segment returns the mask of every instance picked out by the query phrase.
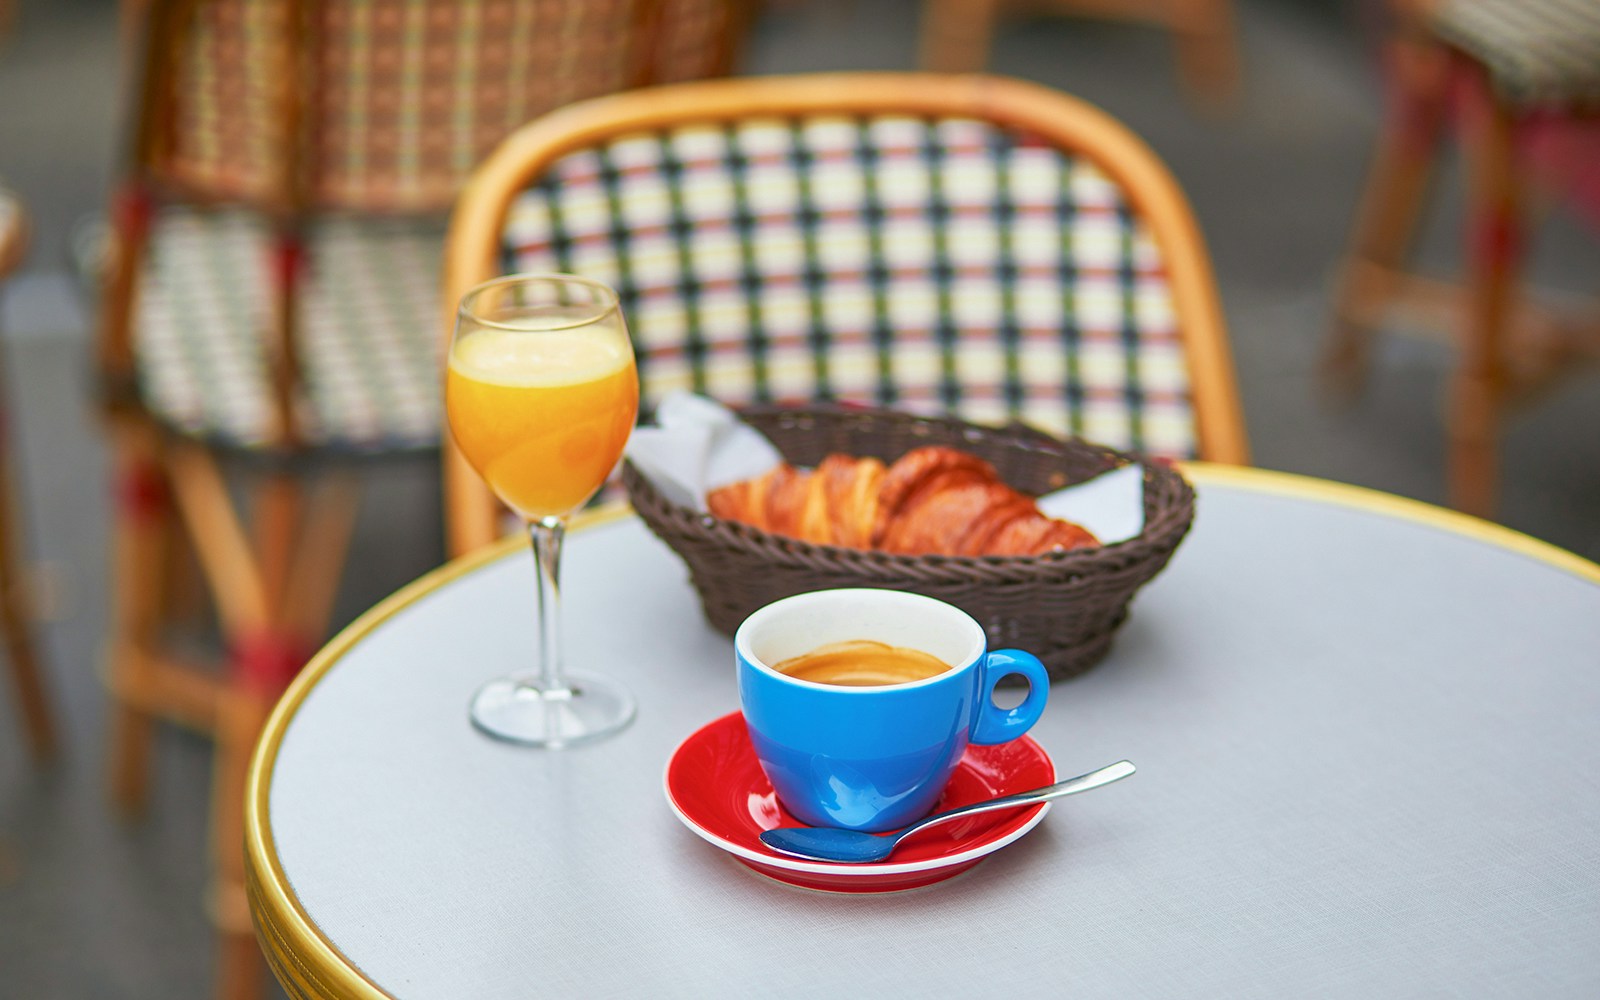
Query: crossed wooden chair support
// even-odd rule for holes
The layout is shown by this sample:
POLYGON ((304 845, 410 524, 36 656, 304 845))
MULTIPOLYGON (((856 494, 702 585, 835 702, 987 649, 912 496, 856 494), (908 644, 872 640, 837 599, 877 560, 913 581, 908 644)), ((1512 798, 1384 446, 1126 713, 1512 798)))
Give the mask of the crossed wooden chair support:
POLYGON ((229 995, 250 996, 259 988, 261 961, 243 892, 241 810, 249 755, 270 706, 325 636, 359 502, 357 483, 347 472, 331 472, 309 491, 299 477, 266 470, 249 517, 237 507, 218 457, 193 443, 166 439, 160 430, 137 418, 120 416, 114 431, 120 440, 114 566, 124 596, 113 622, 109 681, 115 695, 111 745, 111 794, 123 813, 136 816, 147 804, 153 725, 160 720, 210 733, 215 742, 212 832, 217 869, 211 904, 213 917, 224 937, 219 978, 229 995), (225 652, 224 664, 210 668, 172 653, 163 642, 161 624, 183 616, 190 559, 195 558, 214 605, 225 652))

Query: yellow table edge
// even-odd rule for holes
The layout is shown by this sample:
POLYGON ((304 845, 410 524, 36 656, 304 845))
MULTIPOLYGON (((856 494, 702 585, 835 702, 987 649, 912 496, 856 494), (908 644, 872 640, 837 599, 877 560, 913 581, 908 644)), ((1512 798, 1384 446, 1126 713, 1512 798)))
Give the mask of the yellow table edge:
MULTIPOLYGON (((252 755, 245 792, 245 857, 247 897, 258 940, 275 975, 291 997, 324 1000, 394 1000, 359 972, 311 920, 290 887, 278 857, 267 817, 271 774, 288 723, 317 682, 355 644, 389 618, 436 589, 484 565, 527 547, 527 539, 517 532, 425 574, 368 610, 325 645, 300 672, 271 712, 252 755)), ((632 514, 624 502, 577 515, 571 522, 571 531, 617 520, 632 514)))
MULTIPOLYGON (((486 564, 527 546, 521 535, 514 535, 434 570, 388 597, 339 633, 304 668, 271 713, 253 754, 246 791, 245 812, 247 885, 251 911, 261 945, 277 977, 292 997, 325 1000, 395 1000, 359 971, 316 926, 293 893, 278 858, 267 817, 270 782, 278 751, 290 720, 315 685, 349 649, 386 620, 438 588, 486 564)), ((1440 507, 1367 488, 1290 473, 1186 461, 1179 466, 1192 482, 1239 488, 1367 510, 1439 528, 1527 556, 1600 585, 1600 564, 1512 529, 1440 507)), ((632 512, 623 503, 575 517, 572 530, 622 519, 632 512)))

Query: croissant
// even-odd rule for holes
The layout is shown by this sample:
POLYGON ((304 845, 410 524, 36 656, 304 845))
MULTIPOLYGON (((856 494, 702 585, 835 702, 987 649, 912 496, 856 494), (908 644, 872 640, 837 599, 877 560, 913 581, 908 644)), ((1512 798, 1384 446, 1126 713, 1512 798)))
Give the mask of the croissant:
POLYGON ((912 450, 889 466, 878 460, 831 453, 811 472, 783 464, 763 475, 713 490, 706 499, 712 515, 812 543, 917 555, 1033 555, 1100 544, 1089 531, 1071 522, 1049 518, 1037 510, 1032 499, 1004 484, 990 463, 959 449, 931 446, 912 450))

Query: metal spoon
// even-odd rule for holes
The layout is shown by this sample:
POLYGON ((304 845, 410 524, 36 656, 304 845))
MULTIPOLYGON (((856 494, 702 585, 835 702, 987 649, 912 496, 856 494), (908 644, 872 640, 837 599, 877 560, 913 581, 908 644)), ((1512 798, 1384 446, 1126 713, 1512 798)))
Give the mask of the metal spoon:
POLYGON ((848 863, 863 863, 880 861, 888 857, 903 839, 927 827, 963 816, 1040 802, 1100 787, 1133 774, 1136 769, 1131 762, 1124 760, 1080 776, 1040 788, 967 805, 927 817, 893 834, 882 835, 836 828, 802 827, 771 829, 760 834, 760 840, 775 851, 807 859, 848 863))

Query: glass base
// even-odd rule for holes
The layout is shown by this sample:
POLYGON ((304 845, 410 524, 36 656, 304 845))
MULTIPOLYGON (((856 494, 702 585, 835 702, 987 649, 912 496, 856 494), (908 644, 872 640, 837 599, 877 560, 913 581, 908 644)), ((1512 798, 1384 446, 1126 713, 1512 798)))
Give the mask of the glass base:
POLYGON ((518 744, 557 749, 598 741, 621 731, 633 720, 637 706, 626 688, 604 677, 578 672, 566 672, 567 687, 546 692, 534 681, 500 677, 481 687, 472 700, 469 715, 474 726, 491 737, 518 744))

